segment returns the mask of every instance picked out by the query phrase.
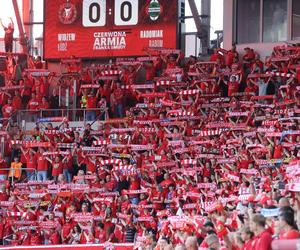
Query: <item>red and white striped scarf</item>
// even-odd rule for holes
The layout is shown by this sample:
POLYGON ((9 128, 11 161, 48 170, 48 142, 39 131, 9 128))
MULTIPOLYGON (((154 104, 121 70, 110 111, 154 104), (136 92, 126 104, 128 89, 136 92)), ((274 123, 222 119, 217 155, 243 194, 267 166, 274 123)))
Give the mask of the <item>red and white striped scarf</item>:
POLYGON ((100 164, 101 166, 106 165, 119 165, 123 162, 119 159, 107 159, 109 160, 104 160, 100 161, 100 164))
POLYGON ((200 93, 200 90, 198 89, 193 89, 189 90, 184 90, 179 92, 179 95, 194 95, 200 93))
POLYGON ((183 159, 185 160, 181 160, 181 165, 196 165, 197 164, 197 160, 195 159, 183 159))
POLYGON ((93 141, 93 145, 95 146, 99 146, 106 145, 110 142, 107 140, 96 140, 98 141, 93 141))
POLYGON ((118 75, 122 74, 122 71, 120 70, 105 70, 99 73, 103 76, 109 76, 118 75))

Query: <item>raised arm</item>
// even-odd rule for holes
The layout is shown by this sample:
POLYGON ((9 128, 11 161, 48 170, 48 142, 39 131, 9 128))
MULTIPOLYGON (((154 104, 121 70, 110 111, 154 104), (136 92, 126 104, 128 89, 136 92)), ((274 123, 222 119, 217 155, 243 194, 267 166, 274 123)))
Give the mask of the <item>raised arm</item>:
POLYGON ((0 19, 0 23, 4 30, 5 29, 8 28, 4 26, 1 18, 0 19))
POLYGON ((14 29, 14 23, 12 19, 12 17, 10 17, 11 23, 11 28, 14 29))

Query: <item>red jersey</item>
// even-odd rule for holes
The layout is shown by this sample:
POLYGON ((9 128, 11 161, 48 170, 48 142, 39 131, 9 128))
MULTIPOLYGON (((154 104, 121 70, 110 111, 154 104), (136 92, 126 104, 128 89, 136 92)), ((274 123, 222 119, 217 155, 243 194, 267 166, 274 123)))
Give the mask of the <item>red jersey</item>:
POLYGON ((63 167, 61 162, 57 163, 54 162, 52 165, 52 176, 58 176, 63 173, 63 167))
POLYGON ((0 175, 7 175, 8 174, 8 170, 3 170, 1 169, 8 168, 6 161, 3 159, 1 159, 0 162, 0 175))
POLYGON ((95 109, 97 106, 97 97, 89 96, 87 97, 86 108, 89 109, 95 109))
POLYGON ((47 171, 48 169, 48 162, 46 158, 42 155, 39 153, 37 153, 36 156, 37 166, 37 170, 40 171, 47 171))
POLYGON ((289 230, 288 232, 281 234, 280 233, 279 239, 281 240, 285 240, 296 239, 300 238, 300 235, 298 230, 292 229, 293 230, 289 230))
POLYGON ((14 110, 13 106, 9 104, 7 104, 3 106, 2 109, 3 117, 5 118, 9 118, 13 112, 14 110))
POLYGON ((27 108, 30 110, 37 110, 39 108, 39 104, 38 100, 34 99, 31 99, 28 103, 27 108))
POLYGON ((238 92, 239 87, 239 83, 237 82, 228 82, 228 95, 229 97, 238 92))
POLYGON ((272 237, 269 231, 267 230, 265 230, 259 235, 254 238, 253 241, 252 249, 255 250, 271 250, 272 237))

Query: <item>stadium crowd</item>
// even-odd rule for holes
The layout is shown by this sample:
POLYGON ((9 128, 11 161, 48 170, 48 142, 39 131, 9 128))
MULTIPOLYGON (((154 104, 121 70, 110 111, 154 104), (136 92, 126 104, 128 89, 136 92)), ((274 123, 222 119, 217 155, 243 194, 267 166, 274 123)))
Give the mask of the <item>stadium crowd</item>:
MULTIPOLYGON (((67 73, 75 73, 81 77, 76 94, 79 98, 78 106, 90 112, 86 117, 91 121, 97 119, 98 128, 93 130, 90 123, 83 127, 70 127, 67 118, 54 116, 39 119, 35 128, 29 134, 16 127, 0 132, 6 143, 4 156, 0 158, 0 241, 5 245, 30 245, 114 243, 133 242, 138 249, 241 249, 267 250, 284 240, 298 239, 300 222, 300 185, 299 181, 300 135, 299 123, 300 65, 300 46, 276 46, 271 56, 263 63, 256 52, 246 47, 244 55, 239 55, 234 45, 230 51, 217 49, 207 62, 191 56, 185 62, 180 51, 166 49, 145 51, 147 56, 134 59, 119 59, 114 63, 80 68, 70 62, 67 73), (51 122, 62 122, 56 128, 51 122), (137 83, 141 76, 144 83, 137 83)), ((20 79, 8 69, 8 85, 1 89, 2 116, 9 119, 14 111, 26 107, 34 112, 40 109, 58 108, 56 88, 48 100, 49 86, 49 76, 56 77, 42 68, 42 63, 38 60, 27 63, 31 70, 22 71, 20 79)))

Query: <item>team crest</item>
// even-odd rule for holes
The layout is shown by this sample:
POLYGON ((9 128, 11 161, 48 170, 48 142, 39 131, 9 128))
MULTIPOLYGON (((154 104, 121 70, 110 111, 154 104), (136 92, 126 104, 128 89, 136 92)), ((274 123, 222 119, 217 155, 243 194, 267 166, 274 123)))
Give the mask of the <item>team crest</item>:
POLYGON ((147 9, 148 14, 149 16, 152 21, 156 21, 159 17, 162 12, 162 7, 159 2, 158 0, 151 0, 151 1, 147 9))
POLYGON ((58 13, 60 22, 63 24, 71 24, 76 20, 77 16, 77 11, 76 6, 68 1, 66 2, 68 3, 61 4, 59 8, 59 12, 58 13))

